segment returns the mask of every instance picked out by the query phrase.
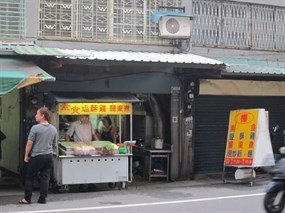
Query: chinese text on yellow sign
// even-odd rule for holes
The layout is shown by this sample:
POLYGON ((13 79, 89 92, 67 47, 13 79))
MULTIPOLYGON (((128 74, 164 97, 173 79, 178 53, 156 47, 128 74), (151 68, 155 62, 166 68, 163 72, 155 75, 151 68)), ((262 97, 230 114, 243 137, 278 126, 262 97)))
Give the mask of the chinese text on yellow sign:
POLYGON ((239 110, 235 111, 231 111, 230 116, 229 127, 227 139, 227 145, 226 149, 224 165, 227 166, 251 166, 253 162, 255 144, 256 142, 256 134, 258 118, 258 110, 239 110))
POLYGON ((131 103, 59 103, 58 106, 58 114, 63 115, 82 115, 99 114, 120 115, 128 115, 132 113, 132 107, 131 103))

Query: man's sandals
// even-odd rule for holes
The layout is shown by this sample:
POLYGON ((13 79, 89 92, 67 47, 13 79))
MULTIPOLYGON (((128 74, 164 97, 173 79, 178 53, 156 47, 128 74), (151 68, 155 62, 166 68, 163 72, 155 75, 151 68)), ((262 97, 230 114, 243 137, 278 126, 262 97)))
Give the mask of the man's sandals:
POLYGON ((29 202, 24 198, 20 200, 19 203, 20 204, 30 204, 30 202, 29 202))

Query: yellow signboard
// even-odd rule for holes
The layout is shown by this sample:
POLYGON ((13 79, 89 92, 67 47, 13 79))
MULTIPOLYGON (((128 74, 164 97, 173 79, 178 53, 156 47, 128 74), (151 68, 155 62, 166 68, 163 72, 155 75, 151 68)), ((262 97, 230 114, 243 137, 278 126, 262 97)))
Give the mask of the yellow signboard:
POLYGON ((230 117, 228 134, 227 139, 227 145, 225 155, 224 166, 252 166, 253 162, 254 152, 256 140, 257 130, 258 116, 259 110, 237 110, 230 112, 230 117))
POLYGON ((83 115, 98 114, 119 115, 128 115, 132 113, 132 104, 130 103, 59 103, 58 106, 58 114, 63 115, 83 115))

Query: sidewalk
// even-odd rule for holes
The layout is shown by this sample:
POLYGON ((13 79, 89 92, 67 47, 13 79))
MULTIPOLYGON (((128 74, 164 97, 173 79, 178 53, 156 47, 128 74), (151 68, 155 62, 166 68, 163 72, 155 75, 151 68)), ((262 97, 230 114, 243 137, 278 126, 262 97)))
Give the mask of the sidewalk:
POLYGON ((0 177, 0 197, 5 196, 18 195, 23 194, 23 190, 20 183, 19 179, 14 177, 8 176, 3 176, 5 177, 0 177))
MULTIPOLYGON (((147 179, 137 176, 135 178, 132 182, 127 184, 127 189, 132 190, 136 190, 150 188, 156 189, 159 188, 172 188, 195 187, 199 187, 215 185, 222 185, 226 184, 222 180, 222 174, 204 174, 202 175, 195 175, 194 180, 185 180, 169 181, 167 182, 163 179, 154 179, 153 181, 149 182, 147 179)), ((4 196, 13 196, 23 195, 23 189, 20 182, 18 178, 12 177, 0 177, 0 198, 4 196)), ((258 174, 254 180, 253 178, 253 187, 256 185, 266 185, 270 180, 270 176, 265 173, 258 174)), ((244 180, 238 181, 233 179, 225 179, 227 184, 248 184, 250 187, 250 180, 244 180)), ((96 184, 99 189, 108 189, 106 184, 96 184)))
MULTIPOLYGON (((129 187, 133 187, 139 189, 139 188, 143 188, 150 187, 155 189, 156 188, 169 187, 167 188, 186 187, 194 187, 209 186, 214 185, 235 184, 248 184, 250 187, 250 181, 252 180, 235 180, 234 177, 229 178, 225 178, 225 184, 222 178, 222 174, 198 174, 200 175, 195 175, 193 180, 184 180, 168 181, 170 182, 163 181, 163 179, 159 180, 159 179, 149 182, 145 179, 139 178, 138 180, 136 179, 129 184, 129 187)), ((265 185, 269 182, 271 177, 268 174, 264 173, 257 173, 256 178, 253 179, 253 186, 256 185, 265 185)))

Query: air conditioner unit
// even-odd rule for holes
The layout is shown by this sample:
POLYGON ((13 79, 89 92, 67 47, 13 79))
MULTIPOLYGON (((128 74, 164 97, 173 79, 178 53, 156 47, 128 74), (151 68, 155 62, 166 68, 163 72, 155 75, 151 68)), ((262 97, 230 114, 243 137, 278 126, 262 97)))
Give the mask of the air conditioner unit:
POLYGON ((161 38, 174 39, 186 39, 190 38, 191 32, 191 26, 190 17, 186 16, 162 16, 159 21, 159 35, 161 38))

